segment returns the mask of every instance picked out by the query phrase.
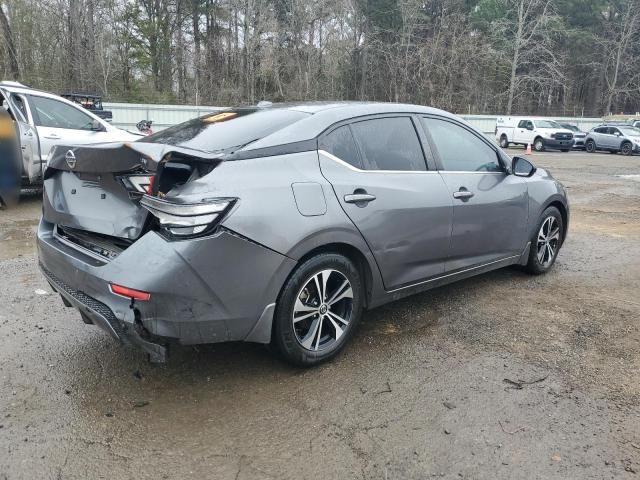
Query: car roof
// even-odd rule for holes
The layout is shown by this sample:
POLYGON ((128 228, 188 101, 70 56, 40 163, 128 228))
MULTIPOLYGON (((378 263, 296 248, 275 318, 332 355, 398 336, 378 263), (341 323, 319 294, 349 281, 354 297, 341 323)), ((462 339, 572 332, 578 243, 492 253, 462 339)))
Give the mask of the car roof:
POLYGON ((277 131, 250 145, 246 150, 270 147, 294 142, 310 140, 315 138, 331 126, 342 121, 352 120, 361 117, 373 115, 402 113, 429 114, 452 119, 471 127, 466 121, 448 112, 434 108, 418 105, 396 103, 374 102, 361 102, 341 101, 339 102, 315 102, 281 103, 270 104, 264 108, 280 108, 308 113, 309 116, 277 131))

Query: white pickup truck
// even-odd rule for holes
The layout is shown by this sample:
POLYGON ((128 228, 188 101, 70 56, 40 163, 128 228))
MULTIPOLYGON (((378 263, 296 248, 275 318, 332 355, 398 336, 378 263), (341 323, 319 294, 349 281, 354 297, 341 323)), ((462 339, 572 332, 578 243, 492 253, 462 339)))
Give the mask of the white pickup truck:
POLYGON ((5 108, 16 122, 19 132, 19 139, 22 164, 22 182, 23 186, 36 185, 42 182, 42 177, 50 150, 57 145, 82 145, 107 142, 125 142, 140 139, 141 135, 118 129, 80 106, 53 94, 32 89, 16 82, 0 82, 0 108, 5 108))
POLYGON ((495 133, 496 139, 502 148, 507 148, 510 144, 531 145, 535 151, 543 151, 548 148, 558 149, 564 152, 570 151, 574 143, 573 132, 563 127, 555 121, 531 117, 501 117, 497 119, 495 133))

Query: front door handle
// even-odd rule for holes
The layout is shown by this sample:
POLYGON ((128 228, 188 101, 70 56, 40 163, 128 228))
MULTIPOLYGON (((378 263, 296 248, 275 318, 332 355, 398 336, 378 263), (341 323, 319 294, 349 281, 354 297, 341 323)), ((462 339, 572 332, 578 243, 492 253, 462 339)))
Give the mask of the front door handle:
POLYGON ((356 193, 352 194, 348 194, 344 196, 344 200, 346 203, 365 204, 370 202, 376 199, 377 196, 366 193, 356 193))
POLYGON ((453 197, 457 199, 465 200, 470 198, 474 196, 474 193, 467 190, 463 188, 460 189, 460 190, 453 193, 453 197))
POLYGON ((55 140, 59 140, 60 138, 59 136, 55 135, 47 135, 43 137, 46 139, 55 140))

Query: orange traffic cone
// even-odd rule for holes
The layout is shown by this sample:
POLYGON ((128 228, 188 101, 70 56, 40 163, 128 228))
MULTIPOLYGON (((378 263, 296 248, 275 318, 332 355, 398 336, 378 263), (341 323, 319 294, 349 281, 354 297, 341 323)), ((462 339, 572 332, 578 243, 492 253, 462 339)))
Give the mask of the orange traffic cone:
POLYGON ((526 153, 527 155, 531 155, 532 154, 532 150, 531 145, 532 144, 528 143, 526 149, 526 153))

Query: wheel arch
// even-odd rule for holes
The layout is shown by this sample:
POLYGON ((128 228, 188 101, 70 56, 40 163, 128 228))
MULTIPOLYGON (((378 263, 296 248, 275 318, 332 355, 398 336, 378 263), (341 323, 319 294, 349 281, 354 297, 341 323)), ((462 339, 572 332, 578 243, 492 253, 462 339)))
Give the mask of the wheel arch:
POLYGON ((542 212, 550 207, 555 207, 560 211, 563 223, 563 233, 562 240, 561 244, 563 244, 567 236, 568 228, 569 215, 567 206, 563 202, 558 199, 554 199, 544 206, 542 212))
MULTIPOLYGON (((377 266, 372 266, 370 261, 364 253, 358 248, 352 244, 340 241, 337 241, 316 246, 309 250, 301 256, 285 281, 284 285, 296 270, 298 266, 302 264, 308 259, 320 254, 327 253, 333 253, 343 255, 355 264, 362 279, 365 293, 364 298, 364 307, 368 307, 371 303, 375 281, 374 277, 375 269, 377 270, 377 266)), ((279 298, 282 292, 282 288, 278 297, 279 298)))

